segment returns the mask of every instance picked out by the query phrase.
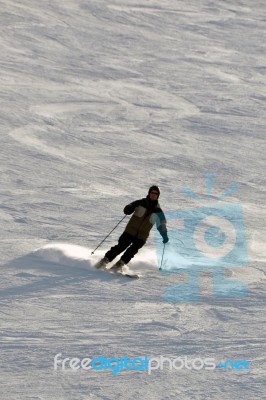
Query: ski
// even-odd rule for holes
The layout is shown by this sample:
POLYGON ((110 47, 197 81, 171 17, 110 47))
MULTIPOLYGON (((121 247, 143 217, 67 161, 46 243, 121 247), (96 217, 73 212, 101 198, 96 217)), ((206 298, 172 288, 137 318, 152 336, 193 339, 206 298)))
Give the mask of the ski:
POLYGON ((98 270, 104 272, 106 272, 110 274, 123 276, 127 278, 135 279, 139 279, 140 277, 140 275, 128 272, 118 271, 116 271, 110 268, 109 269, 103 266, 101 267, 97 266, 100 264, 96 264, 94 267, 98 270))
POLYGON ((140 277, 141 276, 137 274, 133 274, 122 272, 118 272, 110 271, 111 274, 124 276, 125 277, 133 279, 139 279, 140 277))
POLYGON ((105 268, 106 269, 101 269, 106 272, 114 275, 118 275, 133 279, 139 279, 140 277, 140 275, 128 272, 118 271, 116 271, 110 268, 109 269, 105 268))

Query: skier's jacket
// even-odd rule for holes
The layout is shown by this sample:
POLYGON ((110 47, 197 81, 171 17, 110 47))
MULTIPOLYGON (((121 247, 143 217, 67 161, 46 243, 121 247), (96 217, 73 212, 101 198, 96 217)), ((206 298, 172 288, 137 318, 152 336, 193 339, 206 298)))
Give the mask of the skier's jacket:
POLYGON ((150 232, 152 226, 156 223, 157 228, 163 238, 167 235, 166 221, 165 216, 157 200, 153 201, 147 195, 147 197, 133 202, 125 206, 124 213, 128 215, 134 213, 130 219, 124 231, 135 237, 146 242, 150 232))

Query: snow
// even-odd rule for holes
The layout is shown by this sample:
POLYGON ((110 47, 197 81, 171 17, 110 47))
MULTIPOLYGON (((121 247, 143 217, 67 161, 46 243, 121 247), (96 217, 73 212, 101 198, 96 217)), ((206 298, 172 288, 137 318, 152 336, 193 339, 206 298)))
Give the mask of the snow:
MULTIPOLYGON (((265 1, 256 1, 164 0, 129 0, 73 1, 2 0, 0 34, 1 152, 1 200, 0 207, 1 281, 0 285, 1 309, 1 398, 10 400, 161 399, 197 400, 238 398, 255 400, 265 398, 265 168, 265 1), (146 195, 150 184, 158 184, 161 190, 160 203, 164 211, 175 211, 206 205, 207 197, 204 174, 215 174, 211 198, 215 201, 236 181, 239 190, 223 200, 223 204, 242 203, 249 261, 247 265, 226 269, 224 276, 242 281, 248 288, 247 297, 214 297, 212 275, 206 271, 200 275, 200 296, 198 301, 168 302, 163 295, 168 287, 188 282, 188 269, 181 266, 178 273, 159 274, 154 234, 130 264, 130 269, 142 275, 140 280, 130 280, 95 270, 92 266, 117 240, 126 224, 124 220, 99 249, 91 253, 122 217, 124 205, 146 195), (143 371, 123 371, 113 376, 110 371, 54 370, 54 356, 59 353, 64 357, 136 357, 153 356, 226 359, 250 361, 250 370, 154 370, 150 375, 143 371), (182 193, 186 186, 202 199, 197 203, 182 193)), ((167 254, 175 242, 170 240, 167 254)))

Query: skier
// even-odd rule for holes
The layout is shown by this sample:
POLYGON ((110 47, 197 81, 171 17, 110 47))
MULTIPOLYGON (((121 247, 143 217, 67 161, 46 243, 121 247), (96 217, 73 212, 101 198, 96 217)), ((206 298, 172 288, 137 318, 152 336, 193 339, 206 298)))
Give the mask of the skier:
POLYGON ((106 253, 103 259, 99 261, 96 267, 99 268, 105 268, 109 262, 113 261, 120 253, 125 252, 111 269, 117 272, 121 272, 125 264, 128 264, 138 251, 145 243, 148 237, 153 224, 156 223, 157 228, 163 239, 163 243, 167 243, 169 241, 167 233, 166 222, 165 216, 158 202, 158 199, 160 195, 160 190, 158 186, 150 186, 147 197, 135 201, 125 206, 124 213, 127 215, 134 213, 130 219, 124 231, 118 240, 118 244, 112 247, 106 253))

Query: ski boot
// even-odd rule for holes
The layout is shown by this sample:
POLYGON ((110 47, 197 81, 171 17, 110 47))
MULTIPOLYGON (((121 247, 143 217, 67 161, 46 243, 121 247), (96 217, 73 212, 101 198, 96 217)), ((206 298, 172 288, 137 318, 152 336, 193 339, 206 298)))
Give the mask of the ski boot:
POLYGON ((100 269, 105 269, 108 263, 109 263, 109 259, 106 257, 102 258, 95 266, 95 268, 100 269))
POLYGON ((116 262, 110 269, 111 272, 122 272, 123 268, 123 267, 125 264, 123 260, 120 260, 116 262))

